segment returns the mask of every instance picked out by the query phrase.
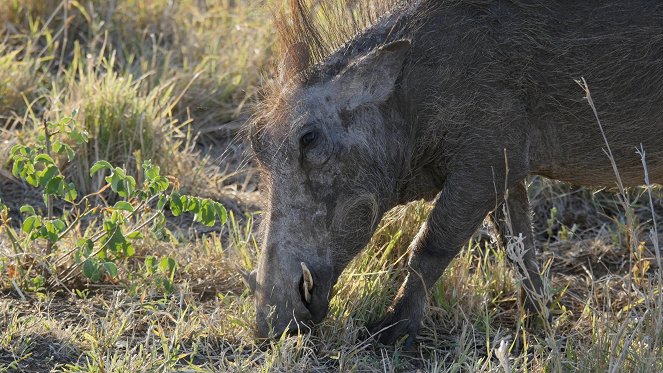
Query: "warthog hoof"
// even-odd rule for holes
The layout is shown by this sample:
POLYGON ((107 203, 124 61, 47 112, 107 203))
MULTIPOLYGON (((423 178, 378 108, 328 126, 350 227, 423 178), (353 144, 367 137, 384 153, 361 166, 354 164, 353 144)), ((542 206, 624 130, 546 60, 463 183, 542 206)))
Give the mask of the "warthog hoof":
POLYGON ((408 304, 402 300, 391 306, 382 318, 368 327, 371 334, 376 336, 379 342, 386 345, 393 345, 402 337, 407 335, 404 345, 405 350, 414 350, 417 335, 420 327, 421 320, 423 316, 423 311, 421 305, 408 304))

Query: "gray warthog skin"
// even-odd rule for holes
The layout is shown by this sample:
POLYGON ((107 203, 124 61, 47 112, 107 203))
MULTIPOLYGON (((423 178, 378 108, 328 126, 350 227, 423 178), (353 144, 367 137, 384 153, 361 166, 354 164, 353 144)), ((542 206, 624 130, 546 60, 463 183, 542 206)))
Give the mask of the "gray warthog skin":
POLYGON ((584 91, 575 80, 585 77, 625 186, 643 185, 644 173, 636 147, 645 148, 651 182, 663 183, 663 5, 658 1, 420 1, 399 7, 317 64, 297 68, 300 74, 285 73, 262 105, 251 128, 252 148, 261 167, 267 200, 260 257, 254 280, 258 336, 311 326, 326 316, 332 287, 345 267, 366 245, 384 213, 396 205, 423 198, 434 199, 434 209, 410 246, 409 273, 387 313, 375 326, 383 343, 391 343, 407 333, 410 343, 416 336, 427 302, 427 291, 491 211, 507 200, 512 235, 523 234, 526 248, 526 289, 540 293, 541 285, 534 249, 525 178, 532 174, 586 186, 615 186, 616 178, 605 152, 605 142, 584 91), (312 287, 303 283, 302 261, 313 277, 312 287))

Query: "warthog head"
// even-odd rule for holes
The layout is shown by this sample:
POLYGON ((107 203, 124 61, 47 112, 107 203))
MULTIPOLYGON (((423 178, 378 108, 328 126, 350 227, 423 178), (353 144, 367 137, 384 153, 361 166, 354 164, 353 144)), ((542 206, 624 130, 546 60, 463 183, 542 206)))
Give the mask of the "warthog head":
POLYGON ((253 150, 261 168, 266 207, 263 224, 262 246, 257 270, 252 274, 257 314, 258 335, 268 337, 270 329, 276 332, 305 330, 326 316, 333 286, 348 263, 366 245, 382 215, 396 203, 398 175, 402 161, 402 147, 396 127, 403 121, 395 107, 394 93, 409 49, 410 41, 400 40, 359 54, 340 66, 310 76, 281 82, 276 93, 269 98, 255 120, 250 134, 253 150))

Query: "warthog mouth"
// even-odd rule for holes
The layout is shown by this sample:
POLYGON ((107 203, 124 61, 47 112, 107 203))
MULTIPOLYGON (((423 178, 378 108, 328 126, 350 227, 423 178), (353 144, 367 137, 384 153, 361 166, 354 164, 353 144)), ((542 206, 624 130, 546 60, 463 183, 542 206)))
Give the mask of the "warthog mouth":
POLYGON ((310 315, 310 321, 314 324, 321 322, 327 314, 333 282, 331 273, 327 274, 326 270, 321 270, 316 267, 314 272, 305 262, 300 262, 302 273, 298 283, 298 289, 301 301, 310 315))
POLYGON ((269 338, 276 337, 284 332, 288 335, 295 335, 301 333, 310 333, 315 329, 315 325, 321 322, 327 314, 329 304, 332 274, 332 270, 328 271, 303 262, 297 261, 299 267, 292 266, 286 277, 292 276, 292 282, 277 292, 266 292, 265 286, 254 280, 256 276, 252 274, 247 276, 247 283, 254 287, 257 295, 257 312, 256 317, 258 338, 269 338))

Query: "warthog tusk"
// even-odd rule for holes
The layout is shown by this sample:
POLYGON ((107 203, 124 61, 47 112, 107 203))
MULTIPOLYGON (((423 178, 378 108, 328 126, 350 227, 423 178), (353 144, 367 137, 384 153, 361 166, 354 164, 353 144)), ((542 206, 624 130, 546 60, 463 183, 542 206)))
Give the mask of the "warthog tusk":
POLYGON ((314 282, 313 284, 313 279, 310 271, 304 262, 300 262, 303 274, 303 283, 304 297, 306 302, 310 304, 311 297, 310 290, 312 289, 314 282))

